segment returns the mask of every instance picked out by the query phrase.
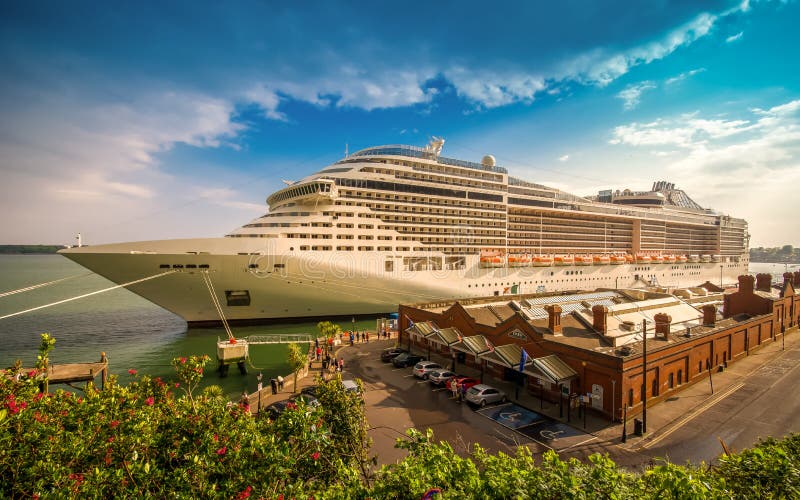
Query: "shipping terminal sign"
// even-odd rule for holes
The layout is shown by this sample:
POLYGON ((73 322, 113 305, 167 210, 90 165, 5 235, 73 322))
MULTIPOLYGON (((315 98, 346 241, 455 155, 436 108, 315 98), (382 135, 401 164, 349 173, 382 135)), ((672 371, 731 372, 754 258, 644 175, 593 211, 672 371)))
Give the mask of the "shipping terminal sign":
POLYGON ((507 333, 508 336, 514 338, 522 340, 529 340, 528 336, 520 330, 519 329, 515 329, 507 333))

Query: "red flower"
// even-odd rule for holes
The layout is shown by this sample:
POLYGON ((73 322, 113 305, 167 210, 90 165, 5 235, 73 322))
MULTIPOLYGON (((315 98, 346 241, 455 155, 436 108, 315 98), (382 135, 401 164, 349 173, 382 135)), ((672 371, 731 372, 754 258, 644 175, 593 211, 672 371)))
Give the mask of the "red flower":
POLYGON ((177 382, 175 382, 174 387, 177 388, 181 385, 177 382))
POLYGON ((120 421, 118 420, 114 420, 110 422, 110 425, 112 429, 116 428, 118 425, 119 427, 120 421))
POLYGON ((222 447, 216 450, 216 454, 221 456, 226 454, 227 450, 227 447, 225 446, 222 447))
POLYGON ((136 369, 131 368, 131 369, 128 370, 128 373, 133 376, 134 376, 138 373, 136 369))
POLYGON ((252 486, 247 486, 244 491, 239 492, 238 496, 236 497, 239 499, 244 499, 249 497, 252 490, 252 486))
POLYGON ((297 405, 294 403, 287 403, 286 406, 287 409, 297 409, 297 405))
POLYGON ((149 406, 153 406, 154 402, 154 398, 151 396, 145 400, 145 404, 149 406))
POLYGON ((38 373, 36 369, 32 370, 27 373, 28 378, 34 378, 37 374, 38 373))
POLYGON ((44 397, 44 393, 39 392, 34 396, 34 400, 38 401, 42 399, 44 397))
POLYGON ((179 358, 179 361, 183 364, 185 364, 187 362, 187 358, 186 357, 183 357, 179 358))
POLYGON ((320 452, 317 451, 311 455, 311 458, 314 460, 318 460, 320 456, 320 452))

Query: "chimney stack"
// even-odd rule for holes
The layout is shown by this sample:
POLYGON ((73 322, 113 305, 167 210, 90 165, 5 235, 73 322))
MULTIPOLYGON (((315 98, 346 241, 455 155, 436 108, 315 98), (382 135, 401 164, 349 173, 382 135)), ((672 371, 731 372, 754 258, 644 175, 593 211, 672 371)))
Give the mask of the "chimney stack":
POLYGON ((716 306, 709 304, 702 306, 703 318, 703 326, 711 327, 715 327, 716 317, 716 306))
POLYGON ((799 288, 800 286, 800 271, 795 271, 793 274, 793 285, 796 287, 794 288, 799 288))
POLYGON ((608 308, 603 305, 596 305, 592 307, 593 319, 593 328, 600 333, 604 335, 607 334, 607 322, 608 308))
POLYGON ((670 331, 671 322, 672 320, 671 316, 665 313, 658 313, 654 316, 655 324, 655 331, 656 335, 661 334, 666 340, 670 331))
POLYGON ((785 272, 783 275, 784 284, 784 288, 788 283, 793 283, 793 274, 789 272, 785 272))
POLYGON ((548 327, 554 335, 562 335, 561 317, 562 309, 559 305, 549 305, 545 307, 548 313, 548 327))
POLYGON ((756 290, 762 291, 769 292, 771 288, 771 284, 772 278, 771 274, 765 273, 758 273, 756 276, 756 290))
POLYGON ((739 292, 745 293, 752 294, 754 290, 754 286, 755 278, 751 275, 742 275, 738 277, 739 283, 739 292))

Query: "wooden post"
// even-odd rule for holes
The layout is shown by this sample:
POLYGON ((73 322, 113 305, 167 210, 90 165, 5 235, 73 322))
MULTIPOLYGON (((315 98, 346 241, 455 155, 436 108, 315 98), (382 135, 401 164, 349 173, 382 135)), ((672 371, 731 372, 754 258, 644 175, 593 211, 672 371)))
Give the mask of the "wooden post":
POLYGON ((101 375, 101 390, 104 390, 107 377, 108 361, 105 352, 101 352, 101 362, 105 364, 102 370, 101 375))
POLYGON ((647 332, 646 319, 642 319, 642 326, 643 339, 642 350, 642 358, 643 380, 642 402, 643 406, 642 411, 642 429, 643 433, 647 433, 647 355, 647 342, 646 338, 647 332))

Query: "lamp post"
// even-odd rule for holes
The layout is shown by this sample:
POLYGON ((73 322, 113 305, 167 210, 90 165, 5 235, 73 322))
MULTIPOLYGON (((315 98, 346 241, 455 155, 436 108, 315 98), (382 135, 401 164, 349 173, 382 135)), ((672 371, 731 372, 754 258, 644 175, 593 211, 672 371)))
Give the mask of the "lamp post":
POLYGON ((722 289, 723 283, 723 266, 721 263, 720 268, 720 286, 722 289))
POLYGON ((647 333, 646 328, 646 319, 642 319, 643 342, 642 359, 643 375, 642 398, 643 407, 642 410, 642 432, 647 433, 647 399, 646 395, 647 391, 647 346, 646 337, 647 333))

